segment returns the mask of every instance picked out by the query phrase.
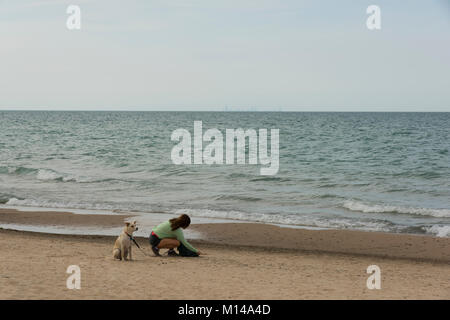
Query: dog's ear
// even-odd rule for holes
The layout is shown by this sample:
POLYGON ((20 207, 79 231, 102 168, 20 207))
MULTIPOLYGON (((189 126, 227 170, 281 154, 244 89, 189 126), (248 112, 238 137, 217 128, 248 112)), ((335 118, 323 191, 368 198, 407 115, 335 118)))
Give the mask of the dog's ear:
POLYGON ((125 222, 125 224, 127 227, 130 226, 130 222, 125 222))
POLYGON ((133 221, 133 224, 136 225, 137 221, 133 221))

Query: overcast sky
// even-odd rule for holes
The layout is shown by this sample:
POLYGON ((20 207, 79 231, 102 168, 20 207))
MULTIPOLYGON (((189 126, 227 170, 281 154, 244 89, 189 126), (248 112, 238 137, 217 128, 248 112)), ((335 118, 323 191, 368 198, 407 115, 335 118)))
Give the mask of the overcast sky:
POLYGON ((315 0, 306 1, 270 0, 84 0, 56 1, 0 0, 0 109, 37 109, 92 110, 96 109, 127 110, 222 110, 226 107, 238 110, 359 111, 450 111, 450 6, 448 0, 411 1, 315 0), (366 28, 366 9, 371 3, 381 7, 381 31, 371 31, 366 28), (68 4, 80 5, 81 11, 81 30, 69 31, 66 26, 68 4))

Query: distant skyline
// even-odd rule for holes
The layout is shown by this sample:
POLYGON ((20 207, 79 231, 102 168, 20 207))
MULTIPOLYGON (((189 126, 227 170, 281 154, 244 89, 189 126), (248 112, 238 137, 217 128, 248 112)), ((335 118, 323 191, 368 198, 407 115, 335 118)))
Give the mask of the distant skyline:
POLYGON ((71 110, 174 111, 423 111, 450 112, 450 6, 446 0, 412 0, 407 2, 383 0, 302 1, 288 0, 171 0, 132 0, 125 2, 117 0, 61 0, 23 1, 2 0, 0 4, 0 110, 71 110), (381 9, 381 30, 371 31, 366 28, 366 7, 377 4, 381 9), (68 4, 81 7, 81 30, 69 31, 66 26, 68 4))
POLYGON ((401 109, 387 108, 369 108, 351 109, 343 107, 331 107, 327 109, 323 107, 317 108, 296 107, 284 108, 232 108, 208 107, 177 108, 163 107, 159 108, 153 107, 144 107, 140 108, 130 107, 118 107, 114 108, 108 107, 80 107, 76 108, 64 107, 19 107, 0 107, 0 112, 3 111, 93 111, 142 112, 223 112, 350 112, 398 112, 437 112, 450 112, 450 108, 435 109, 417 108, 405 108, 401 109))

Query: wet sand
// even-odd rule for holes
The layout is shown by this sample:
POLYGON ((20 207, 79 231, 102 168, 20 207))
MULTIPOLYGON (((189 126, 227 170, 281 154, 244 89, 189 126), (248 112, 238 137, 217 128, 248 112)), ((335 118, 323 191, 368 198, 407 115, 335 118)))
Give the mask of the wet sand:
POLYGON ((21 211, 13 209, 0 209, 0 223, 19 224, 41 226, 77 226, 94 227, 109 228, 121 226, 126 218, 131 217, 128 215, 121 215, 81 214, 75 214, 70 212, 42 211, 21 211))
POLYGON ((311 230, 288 228, 262 224, 207 224, 203 225, 193 225, 194 229, 200 231, 208 242, 232 245, 246 245, 267 248, 279 248, 297 250, 308 252, 338 253, 376 257, 402 258, 423 261, 450 262, 450 238, 441 238, 424 235, 394 234, 378 232, 368 232, 348 230, 311 230))

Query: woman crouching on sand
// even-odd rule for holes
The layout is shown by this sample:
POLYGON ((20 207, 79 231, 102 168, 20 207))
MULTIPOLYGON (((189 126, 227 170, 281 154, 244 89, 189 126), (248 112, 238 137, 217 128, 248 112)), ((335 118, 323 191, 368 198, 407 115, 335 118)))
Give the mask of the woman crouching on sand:
POLYGON ((153 252, 156 256, 160 256, 159 250, 165 248, 169 249, 168 254, 170 256, 178 256, 174 249, 177 248, 182 256, 197 256, 203 254, 187 242, 184 237, 182 229, 186 229, 190 224, 191 221, 189 215, 184 214, 176 218, 170 219, 170 220, 160 224, 152 230, 149 240, 153 252))

